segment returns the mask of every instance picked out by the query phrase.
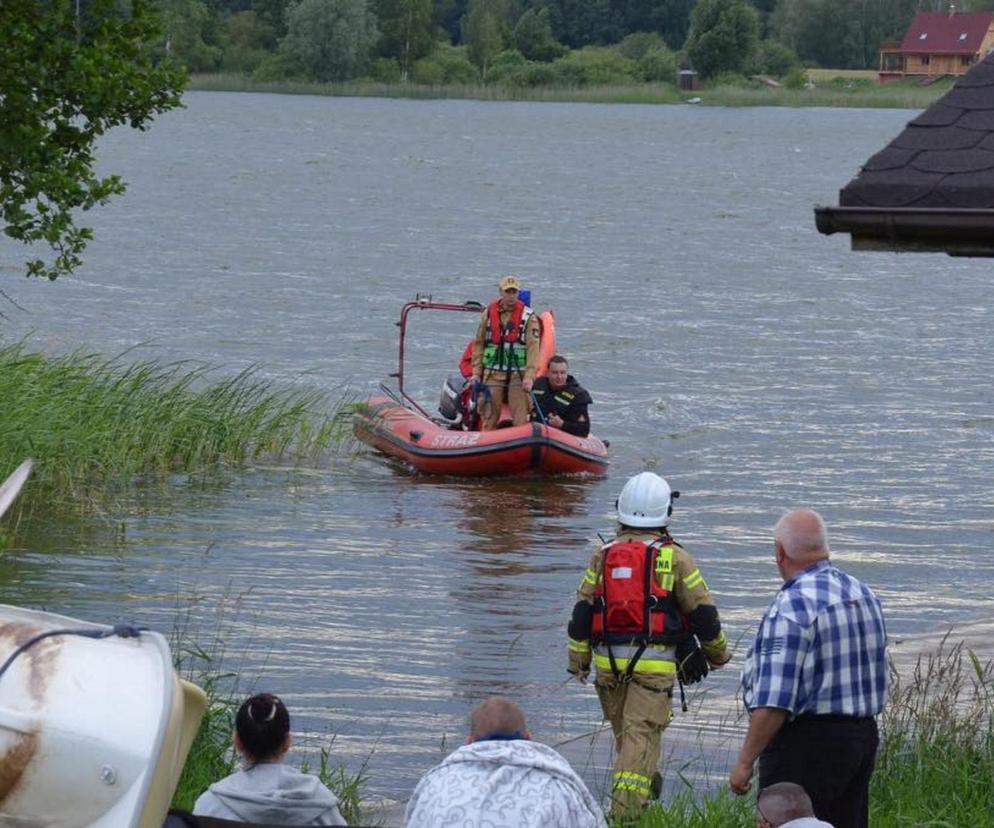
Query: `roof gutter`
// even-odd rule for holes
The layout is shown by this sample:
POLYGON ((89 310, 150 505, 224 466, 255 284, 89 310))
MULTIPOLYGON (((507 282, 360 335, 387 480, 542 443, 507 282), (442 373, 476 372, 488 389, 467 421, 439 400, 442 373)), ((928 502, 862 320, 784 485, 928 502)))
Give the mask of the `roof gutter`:
POLYGON ((910 56, 973 56, 978 54, 979 47, 972 49, 965 48, 956 50, 952 49, 907 49, 879 50, 910 56))
POLYGON ((928 252, 944 252, 953 256, 983 256, 994 257, 994 209, 942 208, 822 207, 815 206, 816 227, 822 234, 849 233, 853 250, 876 250, 928 252))

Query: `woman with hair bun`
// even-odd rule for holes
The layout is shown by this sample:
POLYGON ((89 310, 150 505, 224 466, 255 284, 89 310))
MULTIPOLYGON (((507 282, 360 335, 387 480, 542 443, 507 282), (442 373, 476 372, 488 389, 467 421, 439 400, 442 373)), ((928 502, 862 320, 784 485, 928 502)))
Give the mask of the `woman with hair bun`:
POLYGON ((309 826, 343 826, 347 824, 340 813, 337 797, 313 775, 303 773, 284 764, 283 760, 291 745, 289 713, 280 698, 270 694, 258 694, 246 700, 237 711, 234 748, 242 756, 242 769, 211 785, 196 801, 193 814, 251 823, 309 826))

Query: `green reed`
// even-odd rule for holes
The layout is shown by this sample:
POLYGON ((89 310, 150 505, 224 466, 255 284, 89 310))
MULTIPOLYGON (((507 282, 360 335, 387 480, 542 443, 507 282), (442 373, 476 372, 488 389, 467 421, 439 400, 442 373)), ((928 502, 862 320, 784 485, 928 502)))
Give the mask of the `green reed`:
MULTIPOLYGON (((921 655, 910 675, 905 677, 892 668, 892 685, 887 705, 880 719, 881 742, 870 790, 870 828, 958 828, 991 824, 994 807, 994 660, 982 661, 962 643, 951 646, 945 640, 936 651, 921 655)), ((749 797, 735 797, 723 789, 700 796, 687 781, 685 788, 647 809, 635 825, 640 828, 752 828, 755 824, 755 789, 749 797)), ((615 822, 612 828, 620 828, 625 823, 615 822)))
POLYGON ((27 350, 23 342, 0 348, 0 475, 6 474, 27 456, 36 460, 29 492, 43 492, 46 501, 57 503, 141 476, 175 472, 194 473, 225 465, 240 465, 255 459, 291 456, 297 460, 318 453, 343 434, 344 408, 328 413, 325 395, 317 391, 279 388, 250 368, 230 377, 212 381, 218 369, 190 363, 126 362, 80 351, 56 358, 27 350))
MULTIPOLYGON (((669 798, 665 803, 648 808, 635 825, 639 828, 755 828, 755 814, 752 801, 723 791, 708 795, 698 802, 691 791, 682 791, 669 798)), ((615 821, 612 828, 622 828, 626 823, 615 821)))
MULTIPOLYGON (((339 801, 339 809, 348 825, 364 824, 362 796, 367 786, 368 780, 365 762, 353 775, 340 765, 331 764, 331 746, 335 742, 332 736, 329 747, 321 747, 317 774, 322 783, 334 792, 339 801)), ((309 764, 305 761, 300 764, 302 772, 310 772, 309 764)))
POLYGON ((422 85, 411 83, 383 83, 363 80, 329 83, 298 81, 261 82, 238 74, 202 74, 191 77, 188 89, 210 91, 255 92, 333 96, 425 99, 467 99, 489 101, 528 101, 553 102, 676 104, 699 98, 702 105, 735 107, 754 106, 886 108, 923 109, 951 88, 951 81, 944 81, 924 87, 910 81, 887 84, 870 84, 820 83, 813 89, 768 88, 762 84, 741 80, 735 83, 708 85, 695 91, 680 91, 674 85, 665 83, 638 83, 594 85, 581 87, 559 86, 518 87, 477 83, 459 83, 436 85, 422 85))
POLYGON ((233 675, 212 672, 210 659, 205 657, 193 666, 197 658, 187 653, 185 663, 177 663, 177 669, 186 679, 199 686, 207 694, 207 708, 189 753, 174 794, 171 807, 191 811, 196 800, 210 785, 233 772, 236 758, 232 750, 232 737, 236 712, 241 701, 230 687, 233 675))
MULTIPOLYGON (((176 671, 183 678, 199 686, 207 695, 207 709, 189 752, 170 807, 191 811, 197 798, 213 783, 234 772, 237 766, 237 758, 232 745, 236 713, 247 693, 240 684, 245 677, 221 668, 225 658, 225 642, 233 619, 241 615, 240 598, 224 594, 214 607, 206 642, 200 640, 200 625, 193 625, 193 609, 204 602, 197 596, 179 613, 170 637, 170 646, 176 671)), ((363 824, 362 796, 368 781, 365 762, 354 774, 332 762, 333 734, 321 748, 316 773, 323 783, 337 795, 341 812, 350 825, 363 824)), ((300 761, 300 770, 312 772, 306 757, 300 761)))
POLYGON ((849 89, 843 84, 828 84, 810 89, 767 88, 757 84, 724 84, 696 91, 692 94, 700 98, 701 105, 734 107, 761 106, 861 108, 893 108, 922 109, 928 107, 950 88, 951 82, 943 82, 924 87, 907 82, 889 84, 855 85, 849 89))
POLYGON ((676 103, 682 100, 674 85, 662 83, 640 83, 578 87, 545 86, 525 88, 477 83, 457 83, 434 85, 407 83, 385 83, 361 80, 338 82, 284 81, 262 82, 239 74, 198 74, 191 78, 188 89, 203 91, 254 92, 330 96, 426 99, 463 99, 497 101, 551 101, 657 103, 676 103))
POLYGON ((882 740, 871 785, 871 824, 876 828, 925 825, 953 827, 991 824, 994 813, 994 661, 983 662, 962 643, 950 647, 945 640, 938 650, 920 657, 911 676, 904 680, 896 675, 881 723, 882 740))

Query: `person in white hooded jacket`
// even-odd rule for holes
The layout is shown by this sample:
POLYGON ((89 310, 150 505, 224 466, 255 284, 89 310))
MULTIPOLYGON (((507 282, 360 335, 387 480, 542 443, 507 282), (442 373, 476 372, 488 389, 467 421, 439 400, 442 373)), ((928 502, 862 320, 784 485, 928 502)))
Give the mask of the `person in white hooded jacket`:
POLYGON ((283 764, 283 760, 291 744, 289 713, 280 698, 269 694, 258 694, 246 700, 237 712, 234 747, 243 758, 243 768, 213 784, 196 800, 193 815, 221 818, 240 822, 302 826, 347 826, 339 810, 337 797, 315 777, 283 764))
POLYGON ((458 825, 465 828, 606 828, 605 814, 583 782, 560 754, 550 747, 531 740, 521 709, 507 699, 492 697, 479 705, 471 714, 469 742, 456 750, 420 780, 408 803, 405 816, 405 828, 435 828, 442 825, 458 825))

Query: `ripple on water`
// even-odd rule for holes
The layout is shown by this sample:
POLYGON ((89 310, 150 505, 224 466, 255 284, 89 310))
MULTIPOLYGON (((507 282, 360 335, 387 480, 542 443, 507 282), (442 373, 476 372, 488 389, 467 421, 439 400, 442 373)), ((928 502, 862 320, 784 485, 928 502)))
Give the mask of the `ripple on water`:
MULTIPOLYGON (((8 311, 4 332, 55 352, 80 347, 147 358, 208 360, 231 372, 259 363, 268 376, 364 395, 396 368, 395 323, 401 303, 419 290, 457 301, 488 299, 500 272, 520 272, 538 305, 556 310, 560 348, 593 396, 594 431, 612 441, 612 474, 602 481, 470 481, 419 478, 362 450, 309 472, 270 465, 208 484, 185 480, 122 505, 121 533, 104 524, 26 524, 1 560, 6 600, 106 621, 122 615, 169 631, 179 617, 206 641, 221 631, 224 665, 240 673, 243 689, 272 688, 286 697, 308 750, 334 732, 334 752, 356 769, 365 762, 373 791, 403 796, 427 767, 463 739, 466 712, 481 696, 502 691, 525 705, 533 732, 562 748, 598 793, 606 791, 611 751, 593 691, 564 683, 563 629, 596 532, 610 532, 613 502, 626 475, 653 467, 681 490, 672 528, 696 556, 741 653, 778 586, 769 533, 785 508, 812 504, 826 515, 837 560, 881 593, 892 634, 912 639, 935 617, 961 620, 985 606, 994 582, 989 268, 969 259, 944 261, 942 291, 935 290, 933 259, 853 254, 844 240, 819 236, 811 226, 811 204, 831 201, 859 158, 870 156, 905 124, 908 112, 853 110, 725 110, 670 107, 440 102, 194 93, 146 134, 112 131, 102 141, 101 156, 130 183, 128 193, 90 216, 97 233, 79 277, 51 286, 15 279, 4 290, 31 314, 8 311)), ((736 741, 735 668, 716 674, 667 733, 667 759, 705 783, 720 784, 736 741)), ((430 405, 473 330, 473 314, 443 321, 415 315, 409 351, 410 389, 430 405)))

